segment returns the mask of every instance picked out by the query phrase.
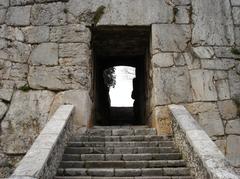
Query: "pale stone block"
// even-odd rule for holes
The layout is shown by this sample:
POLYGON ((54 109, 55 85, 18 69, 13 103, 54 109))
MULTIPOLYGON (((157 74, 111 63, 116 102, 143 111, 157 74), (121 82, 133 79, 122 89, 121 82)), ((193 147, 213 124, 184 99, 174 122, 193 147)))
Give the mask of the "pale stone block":
POLYGON ((234 24, 236 25, 240 25, 240 7, 233 7, 232 11, 233 15, 234 24))
POLYGON ((235 6, 240 6, 240 4, 239 0, 231 0, 232 5, 235 6))
POLYGON ((224 101, 218 101, 218 107, 221 115, 223 119, 227 119, 225 120, 236 118, 237 116, 238 110, 236 104, 231 100, 228 100, 224 101))
POLYGON ((236 62, 234 59, 215 59, 213 60, 201 60, 202 67, 203 69, 216 70, 228 70, 234 67, 236 62))
POLYGON ((169 67, 174 65, 173 58, 173 54, 171 53, 158 53, 154 55, 153 54, 152 60, 153 66, 156 67, 169 67))
POLYGON ((211 47, 205 47, 201 46, 199 47, 193 47, 192 49, 196 56, 200 58, 206 58, 204 59, 211 58, 212 58, 214 54, 213 48, 211 47))
MULTIPOLYGON (((234 29, 235 39, 237 45, 240 46, 240 27, 236 26, 234 29)), ((239 59, 239 55, 235 55, 237 59, 238 57, 239 59)))
POLYGON ((175 53, 173 54, 174 58, 174 64, 177 66, 183 66, 186 64, 185 60, 186 62, 185 57, 186 54, 179 53, 175 53))
POLYGON ((231 97, 233 99, 237 102, 240 102, 240 77, 234 70, 230 70, 232 71, 229 71, 229 82, 231 97))
POLYGON ((239 135, 240 133, 240 118, 237 119, 228 121, 226 127, 226 132, 227 134, 231 134, 235 135, 233 134, 239 135))
POLYGON ((0 85, 1 86, 0 89, 0 99, 7 101, 10 101, 13 93, 14 83, 13 81, 3 80, 1 80, 0 85))
POLYGON ((203 70, 194 70, 190 71, 190 76, 192 88, 193 95, 193 99, 196 101, 216 101, 217 99, 217 94, 216 89, 214 85, 213 77, 214 73, 213 71, 203 70))
POLYGON ((33 5, 31 12, 31 23, 34 25, 61 25, 65 24, 66 19, 66 15, 64 12, 64 4, 61 2, 56 2, 58 3, 39 4, 37 4, 33 5))
POLYGON ((225 100, 230 99, 231 95, 230 97, 230 92, 229 87, 228 80, 217 80, 215 83, 217 92, 218 94, 218 99, 221 100, 225 100))
POLYGON ((39 45, 32 51, 32 52, 29 59, 32 64, 35 65, 57 65, 58 63, 58 44, 54 43, 43 43, 39 45))
POLYGON ((190 21, 190 7, 188 6, 177 6, 176 9, 177 7, 178 11, 176 14, 175 19, 175 23, 180 24, 188 24, 190 21))
POLYGON ((4 24, 5 21, 6 9, 0 9, 0 24, 4 24))
POLYGON ((12 6, 22 5, 33 4, 34 2, 34 0, 10 0, 11 7, 12 6))
POLYGON ((193 29, 192 42, 193 44, 210 45, 233 45, 234 41, 233 24, 231 13, 231 6, 229 1, 223 0, 217 0, 219 1, 211 0, 192 0, 193 13, 193 22, 194 26, 193 29), (220 11, 216 11, 216 9, 221 9, 220 11))
POLYGON ((187 47, 187 44, 190 39, 190 37, 191 31, 190 26, 186 25, 164 24, 153 24, 152 27, 152 54, 154 54, 160 51, 169 51, 180 52, 184 51, 187 47))
POLYGON ((38 43, 47 42, 49 38, 49 27, 47 26, 31 26, 29 27, 23 28, 22 30, 24 34, 26 42, 31 43, 38 43))
POLYGON ((227 138, 227 154, 226 156, 232 165, 238 167, 240 166, 240 149, 239 151, 240 145, 240 136, 233 135, 229 135, 227 138))
POLYGON ((60 105, 65 104, 71 104, 75 106, 75 111, 73 117, 74 128, 77 130, 78 129, 83 126, 88 126, 88 125, 91 121, 90 122, 91 118, 92 110, 93 105, 89 95, 89 92, 84 90, 69 90, 71 91, 66 91, 58 93, 55 97, 52 105, 50 111, 50 116, 49 114, 50 118, 58 108, 60 105))
POLYGON ((225 156, 226 153, 226 144, 227 146, 226 141, 225 139, 220 139, 213 142, 216 144, 216 145, 225 156))
POLYGON ((30 24, 30 14, 31 6, 18 6, 16 7, 10 7, 8 10, 6 17, 6 23, 9 25, 16 25, 25 26, 30 24))
POLYGON ((4 147, 4 152, 10 154, 18 154, 25 153, 28 149, 32 143, 35 138, 39 133, 46 123, 48 118, 48 113, 55 93, 48 91, 33 91, 25 92, 17 91, 14 95, 11 104, 7 113, 1 124, 2 130, 2 143, 4 147), (13 131, 18 131, 17 133, 13 131))

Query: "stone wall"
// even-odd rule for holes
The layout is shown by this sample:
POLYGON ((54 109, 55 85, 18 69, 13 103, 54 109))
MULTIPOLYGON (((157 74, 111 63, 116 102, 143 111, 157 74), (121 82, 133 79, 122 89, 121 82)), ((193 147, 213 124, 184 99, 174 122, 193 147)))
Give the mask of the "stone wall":
POLYGON ((88 93, 92 92, 92 81, 93 75, 91 41, 91 32, 89 27, 98 25, 123 26, 127 25, 136 26, 144 25, 151 26, 152 30, 147 72, 148 79, 147 102, 147 113, 150 123, 158 128, 158 133, 171 133, 171 122, 167 105, 174 103, 181 103, 185 105, 220 148, 228 157, 235 166, 240 166, 240 129, 239 107, 240 101, 240 66, 239 62, 240 38, 240 4, 238 0, 154 0, 148 1, 142 0, 24 0, 1 0, 0 5, 0 115, 1 127, 0 168, 7 169, 0 173, 8 171, 29 148, 54 111, 63 103, 72 103, 76 108, 74 119, 75 129, 88 125, 91 121, 93 97, 88 93))

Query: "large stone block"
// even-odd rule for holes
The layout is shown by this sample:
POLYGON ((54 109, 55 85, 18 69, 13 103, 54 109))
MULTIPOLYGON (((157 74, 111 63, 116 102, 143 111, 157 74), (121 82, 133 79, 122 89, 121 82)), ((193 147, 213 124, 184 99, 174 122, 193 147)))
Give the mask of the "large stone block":
POLYGON ((86 127, 91 122, 92 114, 92 105, 93 105, 89 95, 89 91, 83 90, 69 90, 71 91, 66 91, 58 93, 55 97, 50 111, 50 115, 51 117, 61 104, 71 104, 75 106, 75 110, 73 115, 74 127, 75 130, 79 129, 79 128, 84 126, 86 127))
POLYGON ((228 70, 234 67, 236 62, 235 61, 234 59, 216 59, 212 60, 201 60, 202 67, 203 69, 216 70, 228 70))
POLYGON ((70 43, 73 42, 86 43, 90 45, 91 35, 90 29, 85 26, 86 25, 79 24, 69 25, 69 24, 65 26, 52 27, 50 31, 50 41, 57 42, 65 42, 63 43, 70 42, 70 43))
POLYGON ((6 9, 0 9, 0 24, 4 24, 5 20, 5 16, 7 11, 6 9))
POLYGON ((235 6, 240 6, 240 4, 239 0, 231 0, 232 5, 235 6))
POLYGON ((190 14, 189 16, 190 12, 190 7, 188 6, 177 6, 176 9, 177 7, 178 11, 175 16, 175 23, 180 24, 189 24, 190 20, 190 14))
POLYGON ((186 67, 174 67, 172 68, 165 68, 163 69, 155 68, 153 74, 153 84, 154 84, 153 88, 152 95, 154 99, 153 100, 154 105, 162 105, 171 103, 190 102, 192 101, 192 97, 191 93, 189 76, 188 71, 186 67))
POLYGON ((195 55, 199 58, 203 58, 205 59, 212 58, 214 54, 213 48, 211 47, 206 47, 201 46, 197 47, 193 47, 192 49, 195 55))
POLYGON ((219 136, 224 135, 224 130, 223 123, 221 119, 220 114, 216 111, 207 111, 209 112, 205 112, 199 113, 199 123, 207 133, 210 137, 215 136, 219 136))
POLYGON ((173 53, 158 53, 154 55, 153 54, 152 62, 154 67, 169 67, 174 65, 174 58, 173 53))
POLYGON ((7 113, 1 124, 2 130, 2 135, 1 139, 2 143, 4 152, 10 154, 22 154, 26 152, 29 148, 33 142, 35 138, 39 133, 44 126, 47 121, 50 108, 54 95, 54 93, 47 91, 33 91, 25 92, 17 91, 14 95, 11 104, 7 113))
POLYGON ((211 0, 192 0, 193 14, 192 12, 194 26, 193 29, 192 42, 193 44, 210 45, 232 45, 234 42, 233 24, 231 12, 231 6, 229 1, 223 0, 217 0, 219 1, 211 0), (218 11, 215 10, 218 9, 218 11))
POLYGON ((91 51, 88 45, 84 43, 66 43, 62 44, 59 44, 59 55, 60 59, 59 61, 61 65, 80 65, 89 66, 90 63, 91 51))
POLYGON ((240 145, 240 136, 233 135, 229 135, 227 138, 227 154, 226 156, 230 162, 233 166, 240 167, 240 149, 239 151, 240 145))
POLYGON ((85 67, 73 66, 62 67, 62 66, 49 67, 37 66, 32 66, 34 67, 30 67, 28 78, 29 84, 31 88, 36 89, 43 89, 45 88, 53 90, 59 90, 78 89, 88 89, 90 85, 90 74, 89 69, 85 67))
POLYGON ((7 111, 8 107, 6 104, 0 101, 0 122, 1 120, 7 111))
POLYGON ((193 70, 191 71, 190 72, 190 76, 192 89, 193 97, 194 101, 216 101, 217 99, 217 94, 216 89, 214 85, 214 81, 213 75, 214 77, 214 73, 213 71, 203 70, 193 70))
POLYGON ((228 80, 222 79, 224 80, 219 80, 215 81, 216 91, 217 89, 218 99, 221 100, 225 100, 230 99, 231 95, 230 96, 230 91, 229 87, 228 80))
POLYGON ((66 15, 64 12, 64 4, 60 2, 56 2, 58 3, 39 4, 37 4, 33 5, 31 12, 31 23, 34 25, 61 25, 65 24, 66 19, 66 15))
POLYGON ((68 15, 68 19, 70 23, 76 23, 83 22, 88 23, 93 23, 93 18, 96 12, 101 5, 105 7, 104 13, 97 24, 100 25, 149 25, 153 23, 169 23, 172 21, 173 15, 172 7, 164 1, 154 0, 149 1, 141 0, 130 0, 132 1, 126 0, 119 1, 113 0, 81 0, 81 7, 78 0, 70 0, 66 5, 69 12, 68 15))
POLYGON ((7 101, 10 101, 13 93, 14 83, 13 81, 5 80, 1 80, 0 83, 0 99, 7 101))
POLYGON ((25 26, 30 24, 30 14, 31 6, 18 6, 16 7, 10 7, 8 10, 6 17, 6 23, 9 25, 13 25, 18 26, 16 25, 25 26))
POLYGON ((179 52, 184 51, 187 47, 187 45, 191 38, 191 31, 190 26, 186 25, 165 24, 164 24, 153 24, 152 27, 152 54, 154 54, 160 51, 170 51, 179 52))
POLYGON ((240 25, 240 7, 233 7, 232 11, 233 15, 234 24, 239 25, 240 25))
POLYGON ((226 133, 228 134, 232 134, 239 135, 240 133, 240 119, 239 118, 237 119, 228 121, 226 127, 226 133))
POLYGON ((222 117, 222 118, 227 120, 236 118, 237 116, 238 110, 236 104, 231 100, 227 100, 225 101, 220 101, 217 103, 218 105, 219 110, 222 117))
POLYGON ((26 42, 29 43, 38 43, 47 42, 49 38, 49 27, 47 26, 31 26, 29 27, 23 28, 22 30, 24 34, 26 42))
POLYGON ((230 71, 229 72, 229 82, 231 97, 233 99, 237 102, 240 103, 240 75, 237 74, 236 71, 232 70, 230 71))
POLYGON ((58 44, 54 43, 43 43, 39 45, 32 51, 32 52, 29 59, 31 63, 31 64, 36 65, 57 65, 58 63, 58 44))

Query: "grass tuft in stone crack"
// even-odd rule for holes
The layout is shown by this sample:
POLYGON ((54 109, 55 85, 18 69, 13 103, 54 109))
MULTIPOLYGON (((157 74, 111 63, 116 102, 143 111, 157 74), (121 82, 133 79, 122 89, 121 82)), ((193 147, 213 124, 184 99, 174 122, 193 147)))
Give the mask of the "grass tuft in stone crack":
POLYGON ((97 24, 100 20, 104 13, 104 11, 106 7, 102 5, 100 6, 99 6, 95 12, 94 16, 92 20, 94 25, 98 25, 97 24))
POLYGON ((20 90, 24 92, 26 92, 30 90, 31 90, 31 89, 28 84, 26 84, 18 88, 20 90))
POLYGON ((236 48, 231 48, 231 53, 235 55, 240 55, 240 50, 236 48))

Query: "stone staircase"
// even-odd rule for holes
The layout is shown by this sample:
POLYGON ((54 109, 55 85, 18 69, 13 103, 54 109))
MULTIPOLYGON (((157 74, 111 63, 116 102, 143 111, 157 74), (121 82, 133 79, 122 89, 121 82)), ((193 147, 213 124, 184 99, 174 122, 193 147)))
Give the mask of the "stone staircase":
POLYGON ((73 137, 66 148, 61 162, 56 175, 54 179, 136 179, 194 179, 190 176, 190 172, 178 149, 175 146, 171 136, 157 136, 155 129, 145 126, 123 127, 119 126, 109 127, 96 127, 89 129, 83 134, 73 137))

